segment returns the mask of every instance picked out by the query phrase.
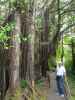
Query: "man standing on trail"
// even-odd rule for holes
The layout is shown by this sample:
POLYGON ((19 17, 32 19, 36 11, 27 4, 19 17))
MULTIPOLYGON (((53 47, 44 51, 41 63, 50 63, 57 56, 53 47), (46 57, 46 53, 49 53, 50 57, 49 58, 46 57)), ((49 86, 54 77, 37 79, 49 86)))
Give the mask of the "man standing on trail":
POLYGON ((56 71, 56 78, 57 84, 58 92, 61 97, 64 97, 64 76, 66 75, 66 71, 64 65, 61 63, 60 62, 57 66, 56 71))

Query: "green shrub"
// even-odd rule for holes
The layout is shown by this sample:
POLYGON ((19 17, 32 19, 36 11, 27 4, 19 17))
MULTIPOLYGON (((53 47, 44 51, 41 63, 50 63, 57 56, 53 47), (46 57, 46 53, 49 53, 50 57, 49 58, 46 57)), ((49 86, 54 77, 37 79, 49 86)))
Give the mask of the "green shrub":
POLYGON ((75 100, 75 97, 73 96, 71 96, 69 100, 75 100))
POLYGON ((20 83, 21 88, 26 88, 27 86, 27 80, 21 80, 20 83))

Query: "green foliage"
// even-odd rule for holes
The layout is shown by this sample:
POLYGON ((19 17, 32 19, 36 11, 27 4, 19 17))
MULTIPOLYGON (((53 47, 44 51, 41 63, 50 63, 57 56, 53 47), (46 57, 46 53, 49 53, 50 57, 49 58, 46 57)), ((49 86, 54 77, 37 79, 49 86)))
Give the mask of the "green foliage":
MULTIPOLYGON (((21 13, 25 13, 27 10, 30 0, 18 0, 17 5, 21 10, 21 13)), ((15 7, 16 7, 16 6, 15 5, 15 7)))
POLYGON ((38 29, 41 29, 42 27, 42 20, 43 20, 42 16, 37 16, 35 19, 36 24, 38 29))
POLYGON ((59 48, 58 46, 59 49, 57 49, 56 54, 57 54, 56 57, 57 62, 61 60, 62 48, 59 44, 59 48))
POLYGON ((8 38, 6 34, 4 34, 4 31, 1 31, 0 36, 0 41, 3 42, 7 40, 8 38))
POLYGON ((4 19, 4 17, 2 16, 0 16, 0 21, 3 21, 4 19))
POLYGON ((64 44, 71 44, 71 38, 73 37, 66 35, 65 34, 64 38, 63 42, 64 40, 64 44))
POLYGON ((75 74, 74 76, 71 72, 68 77, 68 81, 71 93, 71 98, 70 96, 69 100, 75 100, 75 74))
MULTIPOLYGON (((72 41, 73 43, 73 47, 75 44, 75 36, 74 38, 71 34, 71 36, 69 35, 65 35, 63 39, 63 47, 64 53, 64 57, 65 61, 64 59, 65 63, 65 66, 67 70, 67 74, 69 74, 68 82, 70 86, 71 94, 72 96, 68 99, 71 100, 75 100, 75 73, 73 76, 73 70, 72 69, 73 65, 72 58, 72 41)), ((56 57, 57 61, 61 59, 62 49, 62 45, 61 40, 59 44, 59 45, 56 51, 56 55, 58 55, 56 57)), ((74 46, 73 49, 75 48, 74 46)))
POLYGON ((51 59, 49 57, 48 60, 48 68, 50 71, 51 67, 53 67, 51 63, 51 59))
MULTIPOLYGON (((65 65, 67 70, 71 70, 72 68, 72 50, 71 46, 72 42, 71 44, 72 36, 66 35, 65 35, 63 39, 63 47, 64 54, 63 59, 64 57, 65 65)), ((62 49, 62 42, 61 44, 62 41, 60 41, 59 45, 56 51, 56 58, 57 62, 60 61, 61 61, 62 49)), ((74 38, 73 42, 75 40, 74 38)))
POLYGON ((75 21, 75 16, 71 16, 71 20, 74 21, 75 21))
POLYGON ((48 69, 51 70, 55 68, 56 64, 55 57, 53 56, 49 56, 48 61, 48 69))
POLYGON ((7 42, 10 38, 11 37, 7 34, 9 33, 14 29, 15 25, 15 21, 8 23, 4 26, 1 26, 0 29, 0 46, 5 47, 3 48, 8 49, 8 45, 7 42))
POLYGON ((22 40, 24 42, 28 41, 27 37, 23 37, 22 40))
POLYGON ((72 37, 71 42, 72 40, 75 45, 75 37, 72 37))
POLYGON ((19 0, 18 4, 19 2, 22 7, 27 4, 29 4, 30 0, 19 0))
POLYGON ((72 66, 72 55, 71 48, 67 45, 69 47, 65 47, 64 52, 65 64, 65 65, 67 69, 67 70, 71 70, 72 66))
POLYGON ((16 38, 16 42, 21 43, 21 39, 19 35, 20 34, 16 34, 17 35, 14 35, 15 40, 16 38))
POLYGON ((13 22, 11 23, 8 24, 8 23, 4 26, 5 27, 1 26, 0 31, 0 41, 2 41, 3 42, 8 40, 8 38, 7 33, 11 31, 12 31, 15 26, 15 23, 13 22))
POLYGON ((68 71, 71 71, 73 65, 72 64, 72 59, 68 59, 71 57, 67 58, 66 57, 65 66, 68 71))
POLYGON ((25 89, 27 86, 27 81, 25 80, 21 80, 20 83, 21 88, 25 89))
MULTIPOLYGON (((11 30, 12 32, 15 27, 15 23, 16 25, 15 21, 11 21, 13 22, 8 23, 4 26, 1 26, 0 29, 0 45, 4 47, 5 48, 9 48, 7 42, 9 40, 12 38, 10 34, 11 32, 11 30), (8 35, 8 33, 9 33, 9 34, 8 35)), ((31 35, 30 33, 27 37, 21 36, 18 35, 20 34, 17 34, 13 37, 15 38, 17 42, 21 43, 22 42, 26 42, 31 40, 31 35)))
POLYGON ((36 83, 38 86, 42 86, 43 84, 43 80, 37 80, 36 83))
POLYGON ((73 96, 72 96, 68 99, 71 100, 75 100, 75 97, 73 96))
MULTIPOLYGON (((31 41, 31 32, 30 34, 28 33, 30 35, 26 36, 22 36, 21 34, 21 38, 20 36, 21 39, 21 42, 27 42, 31 41)), ((26 34, 27 34, 27 33, 26 32, 26 34)))

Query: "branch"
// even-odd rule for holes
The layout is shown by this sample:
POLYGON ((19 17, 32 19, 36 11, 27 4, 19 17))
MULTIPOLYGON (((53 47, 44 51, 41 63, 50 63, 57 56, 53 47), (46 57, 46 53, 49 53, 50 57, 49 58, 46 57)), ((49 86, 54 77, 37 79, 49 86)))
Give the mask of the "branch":
POLYGON ((60 32, 60 36, 64 34, 63 33, 69 29, 70 28, 74 27, 75 25, 75 23, 72 24, 68 26, 60 32))
POLYGON ((55 1, 56 0, 48 0, 47 4, 44 6, 43 12, 45 12, 47 8, 49 8, 52 3, 52 6, 55 1))
POLYGON ((68 9, 64 11, 60 14, 62 15, 66 13, 73 12, 75 12, 75 9, 68 10, 68 9))
MULTIPOLYGON (((63 6, 64 7, 59 8, 60 11, 64 10, 65 7, 72 3, 73 0, 71 0, 71 1, 63 6)), ((54 10, 53 10, 48 13, 54 13, 58 11, 58 9, 54 10)))
POLYGON ((68 26, 64 29, 58 33, 58 31, 53 38, 52 42, 56 44, 58 42, 56 42, 58 38, 60 40, 62 35, 64 35, 62 34, 70 28, 74 27, 75 25, 75 23, 74 23, 68 26))
MULTIPOLYGON (((54 4, 55 0, 46 0, 45 2, 41 2, 42 6, 40 7, 38 4, 39 8, 40 9, 36 9, 38 13, 36 14, 40 15, 44 12, 45 12, 47 8, 51 7, 52 9, 52 6, 49 6, 52 4, 53 6, 53 2, 54 4)), ((37 6, 37 8, 38 8, 38 7, 37 6)))

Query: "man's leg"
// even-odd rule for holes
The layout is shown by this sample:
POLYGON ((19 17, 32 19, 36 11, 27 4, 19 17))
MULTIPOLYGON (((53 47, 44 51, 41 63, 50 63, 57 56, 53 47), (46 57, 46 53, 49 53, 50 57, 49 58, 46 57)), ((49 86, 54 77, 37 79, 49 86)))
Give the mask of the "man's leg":
POLYGON ((60 93, 60 85, 59 80, 60 82, 60 77, 57 76, 56 78, 57 88, 59 95, 60 93))
POLYGON ((62 76, 60 79, 60 95, 64 95, 64 78, 62 76))

